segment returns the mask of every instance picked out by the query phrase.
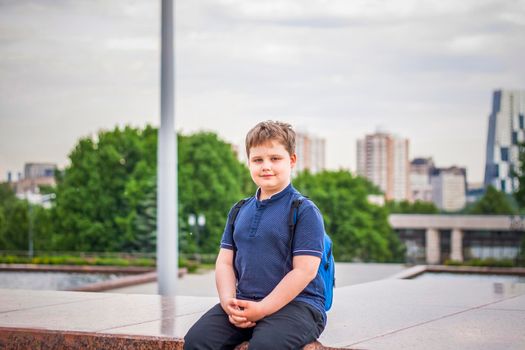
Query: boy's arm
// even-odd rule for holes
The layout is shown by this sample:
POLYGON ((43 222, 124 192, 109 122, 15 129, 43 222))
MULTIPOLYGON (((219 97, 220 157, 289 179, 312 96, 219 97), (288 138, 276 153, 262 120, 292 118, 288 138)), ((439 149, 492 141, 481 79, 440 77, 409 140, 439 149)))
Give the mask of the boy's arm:
POLYGON ((233 266, 233 251, 229 249, 221 248, 218 255, 216 262, 215 272, 216 286, 219 296, 221 305, 227 313, 227 303, 230 298, 235 298, 236 294, 236 279, 233 266))
POLYGON ((229 249, 221 248, 216 261, 215 275, 216 281, 216 286, 219 296, 221 306, 225 312, 229 317, 230 322, 236 326, 242 328, 246 328, 253 327, 255 324, 244 317, 233 315, 239 306, 236 303, 236 279, 233 266, 233 251, 229 249))
POLYGON ((286 305, 291 301, 316 277, 321 258, 308 255, 299 255, 293 257, 293 268, 279 283, 272 292, 259 302, 254 302, 242 300, 236 300, 236 303, 242 310, 233 310, 233 315, 240 317, 244 317, 248 320, 254 322, 277 311, 286 305))

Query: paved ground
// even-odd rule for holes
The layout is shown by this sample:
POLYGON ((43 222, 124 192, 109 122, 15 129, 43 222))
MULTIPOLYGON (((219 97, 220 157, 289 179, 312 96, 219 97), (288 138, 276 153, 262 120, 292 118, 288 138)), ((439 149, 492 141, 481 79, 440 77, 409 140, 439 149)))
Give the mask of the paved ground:
MULTIPOLYGON (((378 280, 389 277, 405 269, 405 265, 397 264, 353 263, 336 263, 336 288, 378 280)), ((177 291, 177 295, 198 296, 217 296, 215 286, 214 271, 205 271, 198 274, 188 274, 178 280, 177 291)), ((155 282, 111 290, 106 292, 132 294, 157 294, 157 283, 155 282)))
MULTIPOLYGON (((328 326, 319 340, 325 345, 348 349, 390 350, 395 349, 454 349, 471 350, 503 349, 512 350, 525 349, 525 284, 480 281, 438 280, 409 280, 388 279, 337 288, 334 294, 334 305, 328 316, 328 326)), ((0 289, 0 349, 6 334, 22 334, 55 331, 60 335, 76 331, 78 336, 87 335, 132 335, 136 337, 182 337, 199 316, 217 301, 215 297, 193 297, 189 296, 163 297, 152 295, 42 291, 0 289)), ((15 338, 12 344, 19 344, 15 338)))

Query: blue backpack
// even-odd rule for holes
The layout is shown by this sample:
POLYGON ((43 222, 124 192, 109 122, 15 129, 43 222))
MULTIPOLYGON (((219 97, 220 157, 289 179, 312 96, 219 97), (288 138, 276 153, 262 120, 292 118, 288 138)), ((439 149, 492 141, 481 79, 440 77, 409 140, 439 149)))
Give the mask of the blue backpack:
MULTIPOLYGON (((333 289, 335 285, 335 263, 332 251, 333 245, 332 241, 326 232, 324 232, 324 248, 319 267, 318 272, 322 279, 324 287, 325 305, 325 311, 329 311, 332 305, 333 299, 333 289)), ((297 214, 299 206, 301 205, 305 198, 306 197, 300 197, 292 202, 290 210, 288 223, 290 232, 291 239, 290 242, 293 242, 297 220, 297 214)), ((230 221, 233 233, 235 220, 241 208, 248 199, 242 199, 232 209, 230 221)), ((236 246, 233 241, 234 261, 235 261, 236 246)), ((238 278, 238 274, 234 266, 234 268, 236 277, 238 278)))
MULTIPOLYGON (((333 250, 333 244, 331 239, 328 234, 324 231, 324 248, 318 271, 322 279, 324 285, 325 307, 325 311, 329 311, 332 305, 333 299, 333 289, 335 285, 335 263, 332 248, 333 250)), ((292 243, 295 233, 295 226, 297 222, 297 214, 299 206, 301 205, 305 198, 306 197, 301 197, 293 201, 290 211, 289 218, 289 224, 292 243)))

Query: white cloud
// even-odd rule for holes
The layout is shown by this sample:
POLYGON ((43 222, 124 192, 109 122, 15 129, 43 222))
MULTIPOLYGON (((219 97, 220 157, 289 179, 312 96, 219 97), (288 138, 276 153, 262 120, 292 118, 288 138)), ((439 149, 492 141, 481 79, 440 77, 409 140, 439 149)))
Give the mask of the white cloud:
POLYGON ((105 45, 108 49, 113 50, 129 50, 133 51, 138 50, 144 50, 148 51, 153 50, 159 50, 159 46, 160 42, 157 37, 123 37, 119 38, 109 38, 105 41, 105 45))

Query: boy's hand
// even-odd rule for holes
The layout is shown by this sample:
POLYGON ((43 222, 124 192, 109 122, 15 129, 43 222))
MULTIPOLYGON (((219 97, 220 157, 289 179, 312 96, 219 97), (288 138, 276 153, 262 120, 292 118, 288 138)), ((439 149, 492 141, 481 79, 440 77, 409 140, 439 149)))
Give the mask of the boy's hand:
POLYGON ((235 316, 231 315, 229 315, 229 321, 235 326, 239 328, 250 328, 255 326, 257 324, 254 322, 248 321, 244 318, 239 318, 235 316), (245 320, 243 321, 237 321, 239 320, 245 320))
POLYGON ((234 325, 239 328, 249 328, 255 326, 255 322, 248 321, 246 317, 237 315, 240 310, 238 304, 238 300, 234 298, 228 298, 225 302, 221 304, 225 312, 228 314, 230 323, 234 325))
POLYGON ((232 310, 232 316, 244 318, 248 321, 255 322, 261 319, 266 316, 264 306, 262 302, 255 302, 244 300, 236 300, 236 304, 238 308, 236 310, 232 310))

